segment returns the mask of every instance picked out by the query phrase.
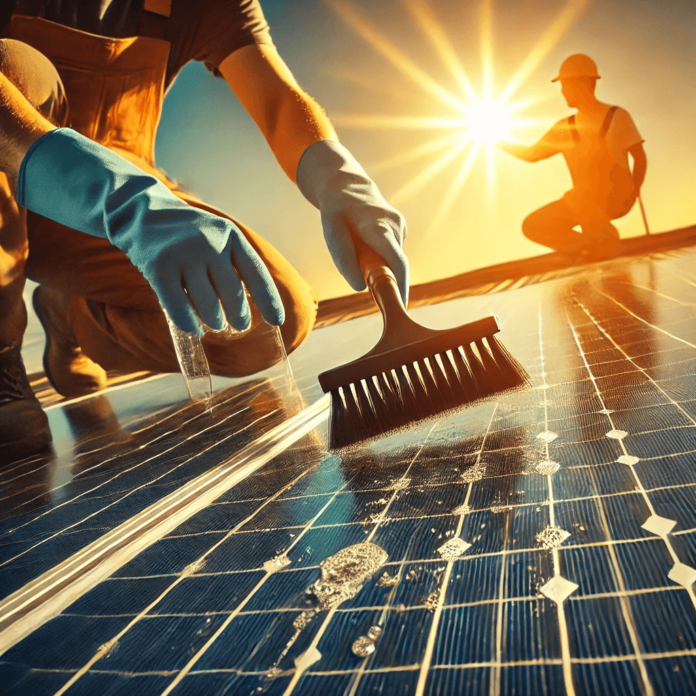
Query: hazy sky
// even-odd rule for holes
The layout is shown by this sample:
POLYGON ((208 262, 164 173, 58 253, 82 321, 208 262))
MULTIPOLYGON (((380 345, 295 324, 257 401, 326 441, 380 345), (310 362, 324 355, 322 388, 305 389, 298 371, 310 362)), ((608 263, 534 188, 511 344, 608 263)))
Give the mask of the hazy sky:
MULTIPOLYGON (((531 166, 496 152, 488 167, 484 150, 470 162, 470 174, 459 191, 452 190, 470 148, 453 153, 466 131, 451 124, 461 116, 451 104, 467 99, 454 73, 416 18, 409 0, 356 0, 338 5, 318 0, 261 0, 277 47, 303 87, 323 105, 344 142, 406 217, 410 231, 406 243, 414 284, 545 251, 523 238, 519 227, 526 214, 561 195, 571 183, 561 156, 531 166), (407 118, 448 122, 449 128, 402 127, 407 118), (433 177, 426 176, 438 159, 449 154, 451 159, 433 177), (430 148, 427 143, 449 137, 451 141, 430 148)), ((696 4, 691 0, 570 0, 496 0, 490 6, 489 51, 482 50, 486 12, 482 1, 430 0, 430 36, 443 31, 456 63, 468 77, 475 94, 483 93, 485 54, 490 58, 494 96, 499 96, 521 65, 529 74, 511 101, 529 100, 530 105, 516 115, 536 122, 529 127, 511 129, 514 139, 531 144, 555 121, 572 113, 561 97, 559 84, 549 82, 566 56, 580 51, 593 57, 599 66, 598 98, 628 109, 645 140, 649 168, 642 195, 652 231, 665 231, 696 223, 696 4), (565 21, 566 31, 553 31, 565 21)), ((275 244, 316 288, 322 298, 350 291, 333 267, 323 242, 318 213, 304 200, 278 166, 264 140, 223 80, 217 80, 197 63, 184 69, 168 94, 157 143, 157 163, 208 201, 242 220, 275 244)), ((644 233, 638 207, 616 223, 623 237, 644 233)))

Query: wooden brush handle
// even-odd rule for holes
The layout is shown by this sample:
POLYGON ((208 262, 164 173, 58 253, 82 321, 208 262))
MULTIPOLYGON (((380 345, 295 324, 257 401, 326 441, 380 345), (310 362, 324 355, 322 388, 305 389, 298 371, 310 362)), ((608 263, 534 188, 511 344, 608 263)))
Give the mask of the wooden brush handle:
POLYGON ((384 318, 385 328, 394 329, 407 323, 410 327, 412 323, 403 304, 396 279, 392 271, 381 256, 361 239, 353 234, 353 238, 361 271, 369 289, 384 318))
POLYGON ((379 254, 361 239, 354 234, 353 239, 361 272, 366 283, 371 292, 376 283, 382 279, 386 280, 391 279, 399 292, 394 274, 379 254))

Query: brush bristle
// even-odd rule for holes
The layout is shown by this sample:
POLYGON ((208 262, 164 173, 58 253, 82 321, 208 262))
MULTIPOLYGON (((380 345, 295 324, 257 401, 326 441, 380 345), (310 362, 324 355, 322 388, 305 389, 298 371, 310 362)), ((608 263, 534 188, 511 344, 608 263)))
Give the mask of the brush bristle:
POLYGON ((469 344, 395 368, 391 371, 368 377, 352 385, 345 385, 331 391, 330 449, 347 448, 408 427, 414 423, 458 409, 505 392, 519 389, 529 383, 529 376, 520 364, 493 335, 475 341, 475 347, 469 344))

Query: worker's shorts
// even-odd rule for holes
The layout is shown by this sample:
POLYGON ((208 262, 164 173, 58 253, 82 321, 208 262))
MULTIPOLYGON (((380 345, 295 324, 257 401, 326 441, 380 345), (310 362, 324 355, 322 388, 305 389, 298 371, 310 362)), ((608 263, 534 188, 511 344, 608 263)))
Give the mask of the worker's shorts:
MULTIPOLYGON (((26 276, 38 283, 70 294, 70 322, 78 342, 84 353, 107 370, 177 372, 179 367, 167 324, 156 296, 145 279, 122 252, 104 239, 92 237, 53 222, 29 212, 26 217, 29 251, 26 267, 26 276)), ((65 124, 69 106, 59 75, 51 63, 35 49, 15 41, 0 42, 0 70, 41 114, 57 125, 65 124)), ((312 289, 285 258, 267 241, 237 220, 233 220, 264 261, 276 284, 285 308, 285 321, 280 330, 288 353, 297 347, 310 333, 316 316, 317 302, 312 289)), ((254 373, 272 364, 280 356, 272 333, 261 320, 257 308, 252 304, 252 329, 231 342, 218 334, 207 333, 203 340, 210 367, 214 374, 236 376, 254 373)), ((228 218, 234 219, 210 207, 179 188, 174 192, 190 204, 228 218)), ((0 224, 0 247, 4 248, 2 228, 12 223, 17 226, 17 217, 12 222, 4 209, 0 224)))

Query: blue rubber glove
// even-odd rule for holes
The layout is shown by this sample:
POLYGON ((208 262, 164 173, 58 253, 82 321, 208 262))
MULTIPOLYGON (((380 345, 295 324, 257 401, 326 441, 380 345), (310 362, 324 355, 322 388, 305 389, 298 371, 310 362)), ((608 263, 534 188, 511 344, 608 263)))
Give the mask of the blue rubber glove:
POLYGON ((19 204, 47 218, 90 235, 105 238, 124 252, 149 282, 167 313, 179 328, 190 333, 201 333, 202 329, 197 317, 213 330, 222 330, 226 325, 225 316, 234 329, 243 330, 250 326, 251 315, 242 280, 267 323, 278 326, 284 322, 284 309, 271 275, 243 234, 231 221, 193 207, 180 200, 161 182, 110 150, 70 129, 62 128, 47 133, 34 142, 24 157, 19 171, 16 198, 19 204))
POLYGON ((358 262, 351 234, 356 234, 379 254, 394 273, 404 304, 408 303, 409 275, 408 262, 402 248, 404 238, 406 234, 406 224, 402 215, 383 198, 377 187, 346 148, 337 142, 325 140, 314 143, 305 150, 300 159, 296 175, 297 184, 304 197, 320 210, 325 240, 337 268, 354 290, 362 290, 366 287, 358 262))

